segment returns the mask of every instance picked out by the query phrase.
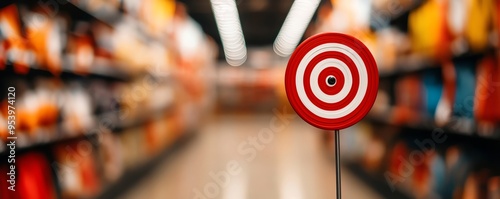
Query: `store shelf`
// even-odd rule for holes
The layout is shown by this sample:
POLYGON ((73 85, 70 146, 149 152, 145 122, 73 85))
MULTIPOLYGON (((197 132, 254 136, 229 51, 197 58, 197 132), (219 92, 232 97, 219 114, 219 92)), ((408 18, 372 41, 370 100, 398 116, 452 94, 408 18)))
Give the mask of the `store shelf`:
POLYGON ((423 132, 431 132, 438 128, 451 135, 462 136, 483 140, 491 140, 500 141, 500 137, 495 135, 489 136, 482 135, 478 132, 477 123, 471 119, 467 118, 453 118, 452 121, 442 127, 437 126, 432 118, 421 116, 419 120, 408 123, 398 123, 390 120, 387 115, 377 114, 368 114, 363 120, 374 123, 393 126, 405 128, 410 129, 419 130, 423 132))
MULTIPOLYGON (((26 0, 25 0, 16 1, 19 5, 36 6, 44 6, 44 11, 50 11, 54 13, 46 13, 49 14, 59 14, 60 11, 63 11, 71 16, 72 19, 87 21, 96 21, 106 25, 112 28, 114 23, 119 20, 120 16, 118 15, 111 15, 108 13, 104 13, 98 14, 87 11, 84 7, 80 6, 75 3, 71 1, 65 1, 67 0, 61 1, 57 0, 51 1, 26 0)), ((11 0, 7 0, 11 2, 4 3, 8 5, 15 2, 11 0)))
MULTIPOLYGON (((424 56, 415 54, 416 55, 406 55, 402 56, 397 59, 394 67, 381 67, 384 68, 393 68, 395 69, 379 70, 379 78, 384 79, 420 73, 427 70, 436 68, 440 68, 439 62, 429 57, 424 56)), ((479 52, 468 52, 457 55, 452 58, 452 62, 459 62, 463 60, 480 58, 491 54, 496 51, 492 48, 487 48, 486 50, 479 52)))
MULTIPOLYGON (((388 70, 381 70, 379 73, 379 77, 382 78, 387 78, 405 75, 417 73, 425 70, 428 69, 437 67, 435 63, 432 59, 417 55, 407 55, 398 58, 395 64, 394 69, 388 70)), ((388 67, 384 67, 382 68, 386 68, 388 67)))
MULTIPOLYGON (((111 132, 118 134, 125 131, 122 130, 131 128, 142 125, 153 119, 159 115, 172 114, 173 104, 169 104, 159 109, 150 111, 145 111, 140 115, 133 118, 128 119, 125 121, 118 121, 118 115, 114 112, 106 113, 95 116, 96 122, 99 121, 99 118, 106 118, 106 121, 115 120, 111 124, 107 124, 111 132)), ((52 139, 42 142, 38 142, 23 146, 16 146, 16 152, 21 153, 25 151, 30 151, 42 149, 59 143, 65 143, 70 142, 76 140, 84 139, 88 139, 92 138, 100 132, 93 132, 87 134, 81 133, 77 135, 69 135, 52 139)), ((7 150, 2 150, 4 151, 0 151, 0 157, 6 155, 7 150)), ((96 126, 88 129, 98 128, 96 124, 96 126)), ((61 133, 55 133, 58 134, 63 134, 61 133)), ((59 125, 59 130, 61 125, 59 125)))
POLYGON ((98 79, 106 80, 111 81, 128 81, 134 78, 134 75, 129 73, 122 70, 117 66, 97 66, 93 67, 92 71, 85 73, 77 73, 71 70, 66 69, 62 69, 61 74, 54 74, 47 70, 36 66, 31 66, 27 74, 22 74, 15 72, 12 65, 7 65, 5 69, 1 71, 0 76, 7 78, 11 77, 32 79, 36 77, 58 77, 62 79, 77 79, 81 78, 98 79))
POLYGON ((0 8, 3 8, 14 3, 14 0, 4 0, 0 1, 0 8))
POLYGON ((122 18, 122 15, 117 9, 116 12, 92 12, 87 9, 86 6, 80 4, 86 3, 90 3, 90 1, 70 1, 72 0, 68 1, 68 4, 70 4, 83 12, 87 13, 89 15, 93 18, 111 27, 118 21, 122 18))

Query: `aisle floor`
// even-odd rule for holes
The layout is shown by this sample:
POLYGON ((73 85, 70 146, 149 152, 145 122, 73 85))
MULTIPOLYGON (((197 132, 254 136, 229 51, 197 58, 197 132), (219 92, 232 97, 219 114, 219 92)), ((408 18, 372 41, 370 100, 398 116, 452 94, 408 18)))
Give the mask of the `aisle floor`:
MULTIPOLYGON (((296 116, 288 123, 286 118, 276 116, 272 114, 252 114, 244 115, 227 114, 215 116, 201 128, 199 134, 186 146, 161 163, 134 187, 123 194, 125 199, 147 198, 152 199, 296 199, 325 199, 335 198, 335 168, 332 157, 327 155, 322 134, 296 116)), ((383 198, 343 168, 342 173, 342 198, 371 199, 383 198)))

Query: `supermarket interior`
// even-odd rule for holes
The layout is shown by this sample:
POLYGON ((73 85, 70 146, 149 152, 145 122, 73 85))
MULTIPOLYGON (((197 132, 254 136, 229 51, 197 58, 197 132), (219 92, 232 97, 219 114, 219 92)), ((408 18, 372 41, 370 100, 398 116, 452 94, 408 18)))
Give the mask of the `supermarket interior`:
POLYGON ((290 57, 299 44, 314 35, 329 32, 343 33, 357 38, 370 50, 378 68, 379 81, 376 99, 369 113, 353 126, 340 131, 340 143, 342 197, 360 199, 390 198, 399 199, 500 199, 500 1, 496 0, 141 0, 1 0, 0 6, 0 199, 57 199, 114 198, 137 199, 317 199, 336 198, 335 136, 333 131, 320 129, 303 120, 290 104, 284 79, 290 57))

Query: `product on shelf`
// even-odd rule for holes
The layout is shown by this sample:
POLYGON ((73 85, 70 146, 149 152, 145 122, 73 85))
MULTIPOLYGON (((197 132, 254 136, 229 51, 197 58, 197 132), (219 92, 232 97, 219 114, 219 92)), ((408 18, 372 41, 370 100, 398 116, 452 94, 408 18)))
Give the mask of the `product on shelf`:
POLYGON ((423 95, 425 99, 425 110, 427 116, 433 117, 437 114, 436 110, 441 99, 443 91, 443 79, 442 81, 443 76, 442 71, 439 69, 435 69, 424 72, 422 76, 423 89, 424 91, 423 95))
POLYGON ((64 99, 61 104, 62 128, 65 134, 73 135, 84 132, 95 124, 92 108, 91 100, 89 94, 84 91, 83 85, 76 84, 71 84, 62 92, 62 96, 64 99))
POLYGON ((326 28, 325 31, 344 32, 348 32, 365 31, 369 28, 370 18, 370 14, 371 4, 367 3, 362 0, 348 1, 350 0, 335 0, 330 2, 332 7, 333 5, 333 10, 325 17, 330 18, 325 22, 324 27, 326 28))
MULTIPOLYGON (((33 51, 28 47, 30 46, 26 40, 22 37, 21 30, 21 22, 19 18, 19 13, 16 5, 9 5, 9 6, 2 8, 0 12, 0 22, 2 25, 0 28, 1 35, 0 40, 4 49, 5 57, 4 61, 12 63, 14 67, 14 71, 17 73, 26 74, 29 70, 29 66, 33 64, 35 60, 35 56, 33 51)), ((0 68, 4 68, 5 62, 0 63, 0 68)))
POLYGON ((418 113, 420 113, 422 109, 423 105, 422 92, 421 77, 417 76, 409 76, 399 80, 395 85, 396 103, 395 111, 393 116, 396 123, 406 123, 420 120, 418 113))
POLYGON ((50 166, 51 166, 49 162, 43 154, 39 153, 31 153, 20 156, 16 165, 18 174, 19 189, 17 190, 20 194, 20 198, 33 199, 45 199, 56 198, 56 190, 54 185, 55 181, 53 177, 53 173, 50 166))
POLYGON ((494 1, 489 0, 481 1, 471 1, 462 0, 458 1, 448 1, 448 23, 449 29, 453 36, 454 42, 453 40, 452 51, 456 54, 458 54, 469 51, 482 51, 489 46, 489 36, 492 27, 493 17, 494 1))
POLYGON ((453 111, 453 115, 457 117, 473 118, 474 102, 474 97, 476 86, 476 67, 477 63, 476 59, 468 59, 462 60, 455 61, 454 65, 456 77, 455 100, 453 111))
POLYGON ((411 12, 408 21, 409 33, 411 40, 412 52, 422 54, 433 58, 446 57, 449 52, 449 43, 448 45, 449 37, 446 27, 446 2, 438 0, 427 0, 422 5, 411 12))
POLYGON ((494 4, 495 0, 483 0, 479 1, 468 1, 468 11, 466 27, 464 35, 469 45, 471 50, 476 52, 485 50, 490 44, 490 34, 492 26, 494 4))
POLYGON ((142 2, 141 13, 140 11, 142 21, 146 24, 149 30, 154 36, 159 37, 164 33, 168 31, 172 24, 171 25, 174 14, 179 5, 175 0, 147 0, 142 2))
POLYGON ((477 119, 483 122, 488 122, 492 123, 500 121, 500 110, 492 107, 497 107, 500 100, 500 69, 497 62, 494 58, 490 57, 485 57, 478 65, 476 82, 475 83, 476 87, 474 95, 474 114, 477 119))
POLYGON ((149 50, 145 41, 146 39, 138 31, 140 24, 132 18, 125 18, 123 21, 115 26, 114 33, 111 38, 113 49, 113 57, 120 63, 127 63, 127 70, 134 72, 137 72, 144 68, 148 67, 149 61, 153 61, 155 59, 150 59, 149 54, 149 50))
POLYGON ((78 22, 76 26, 75 30, 73 34, 69 36, 68 41, 68 53, 67 58, 70 66, 73 66, 72 70, 76 73, 86 74, 90 72, 92 68, 92 64, 95 64, 94 58, 95 60, 94 42, 93 38, 89 35, 90 24, 86 22, 78 22))
POLYGON ((17 100, 17 104, 16 120, 17 118, 16 127, 18 134, 26 133, 25 134, 33 136, 36 132, 38 125, 37 110, 39 106, 36 93, 31 89, 24 94, 22 98, 17 100))
POLYGON ((4 187, 4 189, 0 190, 0 194, 1 198, 18 199, 53 199, 58 198, 56 190, 56 181, 52 171, 50 163, 46 156, 43 153, 35 152, 28 153, 16 156, 16 161, 15 166, 16 168, 14 192, 6 188, 12 185, 8 181, 9 175, 4 175, 12 171, 7 168, 7 165, 0 165, 0 171, 4 174, 0 178, 0 185, 4 187))
POLYGON ((36 64, 42 68, 45 68, 54 74, 59 74, 62 70, 63 61, 62 58, 63 49, 66 45, 66 40, 65 36, 66 28, 65 20, 61 18, 51 18, 47 15, 43 14, 43 12, 30 12, 26 11, 21 13, 24 18, 24 22, 26 31, 26 38, 35 53, 36 60, 36 64))
POLYGON ((443 91, 439 102, 436 108, 436 113, 434 116, 434 120, 437 126, 443 126, 450 122, 451 117, 453 112, 453 103, 455 102, 456 84, 457 83, 456 76, 455 67, 451 61, 444 61, 441 66, 443 81, 443 91))
POLYGON ((500 198, 500 176, 494 176, 489 178, 487 186, 488 192, 488 198, 493 198, 495 199, 500 198))
POLYGON ((0 190, 0 196, 1 198, 18 199, 20 198, 19 193, 20 192, 16 192, 8 190, 7 187, 8 187, 11 186, 9 181, 6 180, 11 180, 6 178, 11 177, 6 174, 10 171, 10 170, 9 166, 7 164, 3 164, 1 165, 0 166, 0 172, 5 174, 0 177, 0 186, 5 187, 4 189, 0 190))
POLYGON ((473 174, 468 175, 464 185, 463 192, 463 198, 477 199, 482 198, 487 198, 486 194, 487 192, 481 188, 486 187, 481 183, 483 176, 480 175, 482 174, 477 173, 473 173, 473 174))
POLYGON ((403 54, 404 52, 409 50, 410 44, 406 35, 397 30, 393 28, 387 28, 376 32, 376 45, 374 50, 373 48, 374 55, 380 70, 383 71, 391 71, 396 69, 398 62, 398 55, 403 54))
POLYGON ((413 161, 414 171, 412 175, 412 184, 411 189, 416 198, 429 198, 438 197, 442 194, 444 185, 446 178, 446 171, 444 167, 444 162, 441 156, 434 151, 430 150, 423 150, 417 148, 412 150, 412 153, 416 153, 415 150, 422 150, 418 152, 424 155, 418 158, 410 153, 408 157, 409 161, 413 161))
POLYGON ((95 197, 100 192, 101 186, 100 176, 96 167, 96 159, 94 154, 95 152, 91 142, 84 139, 83 139, 70 142, 60 143, 53 147, 53 151, 55 162, 51 165, 54 165, 58 177, 58 181, 61 187, 61 194, 63 198, 95 197))
POLYGON ((409 149, 405 141, 398 141, 393 147, 391 151, 389 151, 388 167, 387 169, 386 178, 391 179, 391 181, 397 180, 396 181, 401 184, 398 185, 408 187, 410 186, 411 181, 409 180, 402 181, 400 176, 407 176, 409 175, 405 172, 410 172, 410 166, 405 158, 409 156, 409 149))

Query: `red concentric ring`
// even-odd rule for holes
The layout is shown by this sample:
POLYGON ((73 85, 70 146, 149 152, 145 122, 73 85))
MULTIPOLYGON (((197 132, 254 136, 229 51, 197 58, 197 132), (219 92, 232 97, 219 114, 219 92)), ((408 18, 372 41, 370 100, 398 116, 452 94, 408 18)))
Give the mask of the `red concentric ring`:
POLYGON ((345 82, 345 80, 344 76, 341 71, 337 68, 333 67, 329 67, 320 72, 320 73, 318 77, 318 84, 322 92, 329 95, 334 95, 339 93, 344 86, 345 82), (329 86, 327 83, 327 79, 331 76, 335 77, 336 82, 333 86, 329 86))
POLYGON ((305 71, 304 80, 304 85, 306 94, 309 99, 317 106, 322 109, 327 110, 336 110, 340 109, 350 103, 354 98, 358 89, 359 85, 359 74, 354 62, 345 55, 338 52, 324 52, 317 56, 312 59, 310 63, 309 62, 305 71), (335 103, 326 103, 322 101, 316 96, 313 93, 310 86, 310 76, 313 69, 320 61, 327 59, 328 58, 334 58, 339 60, 346 64, 351 72, 353 81, 353 85, 348 94, 342 101, 335 103))

